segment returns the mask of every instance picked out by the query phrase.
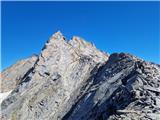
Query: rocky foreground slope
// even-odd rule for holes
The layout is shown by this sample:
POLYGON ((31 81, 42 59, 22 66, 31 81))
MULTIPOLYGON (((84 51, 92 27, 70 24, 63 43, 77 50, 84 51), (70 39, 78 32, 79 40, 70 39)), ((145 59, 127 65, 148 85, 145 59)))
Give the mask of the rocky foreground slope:
POLYGON ((160 120, 160 69, 159 65, 147 62, 132 55, 124 53, 116 53, 109 55, 100 51, 93 45, 78 37, 74 37, 69 41, 65 40, 64 36, 60 32, 56 32, 45 45, 39 56, 34 56, 16 63, 16 64, 5 70, 1 74, 1 94, 9 93, 9 95, 5 97, 1 104, 1 119, 4 120, 160 120))

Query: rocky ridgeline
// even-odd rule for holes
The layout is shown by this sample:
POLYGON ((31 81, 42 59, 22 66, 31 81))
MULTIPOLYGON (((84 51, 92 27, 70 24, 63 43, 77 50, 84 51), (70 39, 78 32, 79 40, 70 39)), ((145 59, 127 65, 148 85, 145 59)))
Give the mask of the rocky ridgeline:
POLYGON ((65 40, 64 36, 60 32, 56 32, 47 42, 41 52, 39 56, 33 56, 27 59, 18 62, 1 73, 1 94, 9 92, 9 95, 4 98, 1 105, 1 119, 4 120, 160 120, 160 69, 159 65, 147 62, 132 55, 124 53, 116 53, 109 55, 100 51, 93 45, 78 37, 74 37, 69 41, 65 40))

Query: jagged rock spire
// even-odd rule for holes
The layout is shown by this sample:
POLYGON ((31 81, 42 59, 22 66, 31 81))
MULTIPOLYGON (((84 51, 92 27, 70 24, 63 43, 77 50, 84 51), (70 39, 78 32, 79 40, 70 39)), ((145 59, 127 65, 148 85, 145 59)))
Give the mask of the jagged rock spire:
POLYGON ((63 37, 63 33, 62 35, 61 31, 58 31, 52 35, 52 38, 57 39, 61 39, 63 37))
POLYGON ((52 35, 49 39, 46 44, 49 44, 54 42, 55 41, 65 41, 65 37, 63 35, 60 31, 58 31, 52 35))

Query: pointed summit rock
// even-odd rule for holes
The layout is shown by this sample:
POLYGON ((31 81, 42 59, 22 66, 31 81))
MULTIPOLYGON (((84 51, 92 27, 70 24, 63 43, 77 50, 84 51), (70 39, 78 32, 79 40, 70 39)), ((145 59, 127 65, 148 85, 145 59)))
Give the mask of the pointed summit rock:
POLYGON ((57 33, 54 33, 50 39, 53 40, 64 40, 64 38, 63 34, 59 31, 55 32, 57 33))
POLYGON ((47 42, 39 55, 18 62, 1 73, 2 77, 2 93, 0 95, 0 102, 2 100, 0 118, 3 120, 136 120, 140 119, 145 120, 159 120, 160 116, 160 69, 159 65, 147 62, 139 58, 129 54, 123 53, 116 53, 109 55, 99 50, 92 44, 79 37, 74 36, 70 41, 66 40, 61 32, 56 32, 47 42))
POLYGON ((54 44, 59 44, 65 42, 65 38, 61 32, 59 31, 57 31, 57 32, 53 34, 45 44, 45 46, 41 49, 43 50, 47 48, 49 46, 54 46, 54 44))

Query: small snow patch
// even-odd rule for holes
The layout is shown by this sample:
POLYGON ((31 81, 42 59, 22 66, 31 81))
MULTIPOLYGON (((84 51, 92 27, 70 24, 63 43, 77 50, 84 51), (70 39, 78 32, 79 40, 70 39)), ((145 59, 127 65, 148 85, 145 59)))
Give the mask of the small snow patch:
POLYGON ((0 105, 4 99, 8 97, 7 96, 12 92, 12 90, 7 92, 1 93, 0 94, 0 105))

